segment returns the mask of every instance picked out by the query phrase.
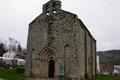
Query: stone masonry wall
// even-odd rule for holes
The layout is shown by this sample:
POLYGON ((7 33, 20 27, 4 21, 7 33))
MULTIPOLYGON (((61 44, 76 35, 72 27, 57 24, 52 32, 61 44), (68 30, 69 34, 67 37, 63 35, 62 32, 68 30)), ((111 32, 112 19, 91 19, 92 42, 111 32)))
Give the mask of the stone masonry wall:
MULTIPOLYGON (((44 9, 42 14, 40 15, 34 20, 30 23, 29 27, 27 51, 26 68, 26 74, 27 76, 31 76, 35 78, 46 79, 48 79, 48 63, 50 59, 51 55, 55 62, 55 79, 58 80, 60 72, 62 72, 58 70, 62 68, 64 72, 64 76, 65 80, 74 79, 80 80, 80 78, 84 78, 87 74, 88 77, 92 77, 90 76, 95 75, 95 69, 96 65, 95 60, 96 46, 94 38, 92 36, 86 27, 82 22, 82 21, 78 19, 76 15, 69 12, 63 10, 59 10, 61 6, 62 5, 60 5, 54 8, 58 10, 54 10, 53 6, 48 4, 52 4, 52 0, 51 1, 51 2, 44 5, 44 9), (46 7, 48 6, 51 7, 50 10, 46 7)), ((57 4, 60 4, 59 0, 58 2, 57 0, 57 4)))

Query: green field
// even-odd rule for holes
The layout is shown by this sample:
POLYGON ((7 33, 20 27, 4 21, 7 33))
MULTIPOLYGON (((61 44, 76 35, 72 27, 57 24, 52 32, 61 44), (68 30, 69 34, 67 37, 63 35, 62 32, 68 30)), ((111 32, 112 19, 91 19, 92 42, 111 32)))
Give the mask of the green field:
MULTIPOLYGON (((26 80, 26 79, 23 74, 19 74, 15 72, 17 71, 13 70, 7 69, 0 69, 0 78, 2 78, 8 80, 26 80)), ((101 75, 97 75, 99 76, 89 79, 86 80, 120 80, 120 77, 114 76, 109 76, 101 75)), ((63 80, 62 78, 61 80, 63 80)))
POLYGON ((25 80, 25 76, 24 78, 23 74, 20 74, 16 73, 16 71, 15 70, 5 69, 0 69, 0 78, 2 78, 8 80, 25 80))
POLYGON ((120 80, 120 77, 119 76, 115 76, 105 75, 98 75, 98 76, 87 80, 120 80))

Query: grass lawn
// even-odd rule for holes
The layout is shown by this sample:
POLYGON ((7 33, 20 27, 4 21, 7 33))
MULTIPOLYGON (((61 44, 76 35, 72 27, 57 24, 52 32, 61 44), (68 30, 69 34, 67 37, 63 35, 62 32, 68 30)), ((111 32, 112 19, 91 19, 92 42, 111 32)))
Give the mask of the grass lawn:
POLYGON ((120 76, 116 76, 104 75, 98 75, 97 77, 90 79, 87 80, 120 80, 120 76))
POLYGON ((19 74, 14 71, 16 70, 4 69, 0 69, 0 78, 2 78, 8 80, 25 80, 25 76, 24 78, 23 74, 19 74))
MULTIPOLYGON (((0 69, 0 78, 2 78, 8 80, 26 80, 23 74, 19 74, 15 72, 17 71, 14 70, 6 69, 0 69)), ((98 76, 91 79, 87 79, 90 80, 120 80, 120 75, 119 77, 115 76, 110 76, 102 75, 98 75, 98 76)))

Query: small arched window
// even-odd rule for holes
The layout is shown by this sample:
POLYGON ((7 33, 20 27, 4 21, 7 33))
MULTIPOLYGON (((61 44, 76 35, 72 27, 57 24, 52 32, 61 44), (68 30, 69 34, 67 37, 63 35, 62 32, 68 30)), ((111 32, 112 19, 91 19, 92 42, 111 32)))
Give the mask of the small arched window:
POLYGON ((66 46, 65 44, 64 50, 65 54, 68 54, 70 51, 70 45, 68 43, 66 46))

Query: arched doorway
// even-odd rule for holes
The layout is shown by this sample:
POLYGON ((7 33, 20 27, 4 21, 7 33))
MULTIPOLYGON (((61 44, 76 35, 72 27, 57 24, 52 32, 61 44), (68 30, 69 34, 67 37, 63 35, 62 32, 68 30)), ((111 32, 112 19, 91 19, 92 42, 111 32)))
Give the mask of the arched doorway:
POLYGON ((55 78, 56 72, 55 68, 56 70, 55 66, 56 68, 55 64, 56 65, 55 61, 56 59, 56 50, 50 47, 46 47, 48 48, 43 49, 40 55, 40 59, 45 60, 44 62, 40 61, 42 62, 40 68, 41 71, 43 71, 43 75, 42 73, 41 77, 45 76, 47 78, 55 78), (43 64, 45 65, 42 65, 43 64))
POLYGON ((49 67, 48 71, 49 69, 48 74, 49 79, 50 78, 54 78, 55 68, 55 64, 54 60, 50 60, 49 63, 49 67))

